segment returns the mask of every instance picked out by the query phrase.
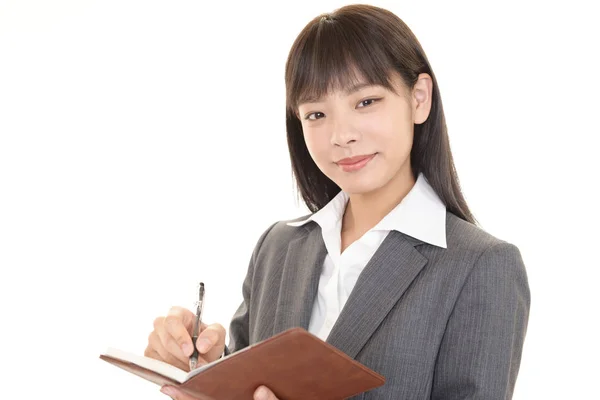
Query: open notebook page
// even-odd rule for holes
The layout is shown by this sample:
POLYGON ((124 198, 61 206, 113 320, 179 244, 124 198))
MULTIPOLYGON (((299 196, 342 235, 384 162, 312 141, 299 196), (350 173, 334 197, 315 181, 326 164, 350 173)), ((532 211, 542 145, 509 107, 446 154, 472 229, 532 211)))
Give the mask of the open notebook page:
POLYGON ((211 363, 195 369, 193 371, 187 372, 165 362, 151 358, 131 353, 118 349, 109 347, 104 354, 105 355, 138 365, 139 366, 158 373, 164 376, 172 379, 180 383, 184 382, 190 378, 222 361, 227 357, 222 358, 211 363))

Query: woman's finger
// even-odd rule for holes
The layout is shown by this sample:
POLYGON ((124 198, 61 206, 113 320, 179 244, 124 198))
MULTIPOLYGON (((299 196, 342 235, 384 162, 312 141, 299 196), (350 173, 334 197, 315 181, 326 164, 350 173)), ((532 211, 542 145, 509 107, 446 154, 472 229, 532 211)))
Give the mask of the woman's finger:
POLYGON ((278 399, 275 395, 270 389, 265 386, 261 386, 255 391, 254 396, 254 400, 278 400, 278 399))

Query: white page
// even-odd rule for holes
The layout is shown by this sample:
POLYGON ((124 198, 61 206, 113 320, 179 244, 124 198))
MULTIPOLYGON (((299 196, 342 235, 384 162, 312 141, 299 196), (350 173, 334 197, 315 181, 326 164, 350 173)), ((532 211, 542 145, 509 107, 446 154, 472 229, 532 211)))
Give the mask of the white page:
MULTIPOLYGON (((192 371, 188 372, 162 361, 128 352, 115 348, 109 347, 104 354, 104 355, 108 356, 132 363, 141 367, 151 370, 176 381, 182 383, 186 381, 192 377, 209 368, 234 355, 232 354, 205 365, 197 368, 192 371)), ((235 353, 237 354, 246 350, 254 346, 247 346, 247 347, 235 353)))

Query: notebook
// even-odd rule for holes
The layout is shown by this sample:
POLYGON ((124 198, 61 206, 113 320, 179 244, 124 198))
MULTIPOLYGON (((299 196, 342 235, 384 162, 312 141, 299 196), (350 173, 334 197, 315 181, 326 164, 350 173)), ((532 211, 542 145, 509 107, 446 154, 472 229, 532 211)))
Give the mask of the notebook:
POLYGON ((280 399, 291 400, 295 399, 312 400, 338 400, 347 398, 375 388, 384 385, 385 378, 309 332, 302 328, 291 328, 261 342, 254 344, 220 359, 188 372, 161 361, 112 348, 100 355, 101 359, 158 385, 173 385, 190 395, 202 400, 228 400, 251 399, 255 390, 261 385, 267 385, 280 399))

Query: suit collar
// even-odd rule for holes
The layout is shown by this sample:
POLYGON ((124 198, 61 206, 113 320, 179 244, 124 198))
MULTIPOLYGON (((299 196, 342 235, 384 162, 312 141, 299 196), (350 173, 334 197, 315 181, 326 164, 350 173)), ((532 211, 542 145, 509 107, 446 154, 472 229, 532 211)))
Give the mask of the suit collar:
POLYGON ((290 328, 299 326, 308 330, 312 308, 318 288, 319 279, 324 261, 327 253, 319 225, 304 226, 301 236, 290 241, 288 245, 282 273, 281 283, 274 324, 274 335, 290 328))
MULTIPOLYGON (((329 335, 327 341, 350 356, 355 357, 428 261, 415 247, 423 241, 392 230, 365 267, 329 335)), ((274 324, 274 335, 289 328, 300 326, 308 330, 312 309, 317 292, 320 274, 327 252, 323 241, 320 227, 316 224, 309 224, 301 236, 291 241, 288 246, 282 273, 282 278, 274 324)))
POLYGON ((328 342, 354 358, 360 351, 426 264, 428 260, 414 246, 420 242, 397 231, 391 231, 362 271, 353 289, 327 339, 328 342))
MULTIPOLYGON (((429 183, 424 174, 420 173, 413 187, 397 206, 376 225, 372 230, 389 231, 397 231, 442 248, 447 248, 446 235, 446 207, 429 183)), ((341 190, 334 198, 321 209, 302 221, 287 222, 287 225, 296 227, 303 226, 311 221, 315 222, 326 232, 333 230, 343 216, 349 196, 341 190)))

